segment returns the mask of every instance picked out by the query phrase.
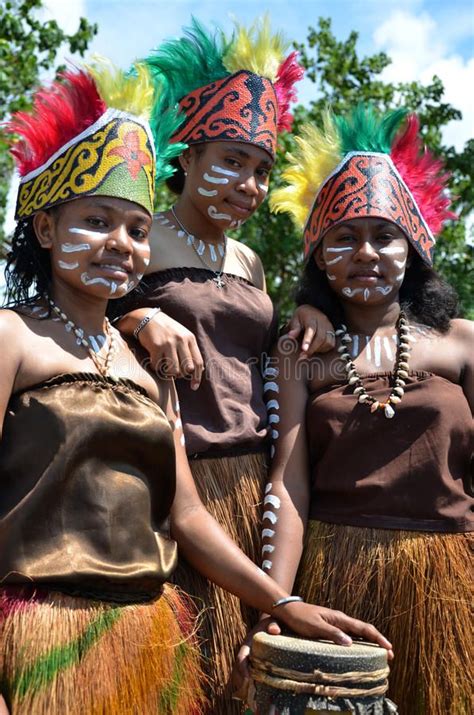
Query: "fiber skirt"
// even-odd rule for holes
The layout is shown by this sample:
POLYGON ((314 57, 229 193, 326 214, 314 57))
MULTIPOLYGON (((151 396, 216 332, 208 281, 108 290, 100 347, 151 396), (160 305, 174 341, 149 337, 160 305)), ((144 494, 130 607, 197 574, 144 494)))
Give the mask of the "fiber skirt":
MULTIPOLYGON (((257 622, 258 616, 257 612, 245 606, 240 600, 206 580, 182 559, 173 579, 185 592, 193 597, 199 610, 204 609, 199 636, 203 643, 203 651, 206 662, 206 672, 210 680, 208 692, 209 706, 205 712, 215 715, 237 715, 241 710, 241 705, 232 699, 232 690, 229 682, 236 651, 241 644, 248 630, 257 622)), ((257 564, 261 562, 261 507, 267 475, 266 455, 260 454, 249 454, 238 456, 196 460, 190 462, 197 489, 203 502, 208 510, 248 557, 257 564)))
POLYGON ((438 534, 353 527, 310 521, 295 591, 310 602, 344 611, 352 616, 372 623, 393 643, 395 658, 391 666, 389 696, 398 706, 400 715, 470 715, 474 710, 472 691, 472 666, 474 659, 472 632, 473 573, 472 562, 473 534, 438 534))
POLYGON ((28 588, 7 587, 0 590, 0 690, 12 715, 187 715, 201 713, 203 701, 199 651, 194 638, 194 607, 174 588, 165 585, 163 595, 154 601, 146 604, 121 605, 28 588))

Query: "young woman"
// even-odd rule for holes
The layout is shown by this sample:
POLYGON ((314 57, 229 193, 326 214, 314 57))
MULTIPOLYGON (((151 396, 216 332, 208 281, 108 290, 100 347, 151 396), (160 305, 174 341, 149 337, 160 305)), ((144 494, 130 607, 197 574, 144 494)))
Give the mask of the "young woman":
MULTIPOLYGON (((177 381, 187 451, 198 492, 213 515, 252 560, 259 561, 261 553, 259 526, 263 487, 267 477, 268 432, 263 379, 265 360, 276 335, 276 315, 265 289, 264 273, 258 256, 245 245, 227 236, 227 231, 243 224, 265 200, 275 155, 278 131, 289 127, 288 105, 293 96, 293 84, 303 74, 293 53, 285 59, 282 39, 272 35, 266 23, 248 32, 242 28, 232 40, 210 35, 196 21, 183 38, 163 44, 145 63, 165 84, 160 107, 180 106, 184 122, 172 139, 189 145, 176 162, 177 171, 168 184, 179 196, 174 206, 156 216, 150 237, 151 259, 141 286, 117 307, 121 314, 128 313, 118 325, 123 332, 136 335, 150 356, 151 364, 162 372, 177 375, 176 364, 191 377, 177 381), (203 358, 205 369, 199 386, 203 358)), ((203 624, 214 687, 209 711, 229 715, 239 712, 226 687, 237 643, 256 615, 242 608, 239 602, 207 582, 184 561, 177 574, 177 583, 209 608, 203 624)), ((302 342, 309 344, 319 317, 319 329, 312 349, 334 346, 333 326, 312 308, 302 307, 295 321, 307 326, 302 342)))
POLYGON ((472 323, 456 318, 456 295, 431 268, 434 237, 449 214, 441 164, 422 149, 416 117, 410 116, 403 132, 398 131, 406 113, 401 109, 379 118, 371 108, 358 107, 349 118, 326 116, 323 132, 311 125, 299 137, 299 147, 287 176, 292 183, 274 194, 273 207, 292 212, 300 224, 305 221, 304 237, 307 260, 299 299, 323 309, 337 327, 338 349, 310 361, 302 373, 294 355, 278 351, 280 376, 274 380, 280 403, 279 436, 267 491, 264 519, 264 568, 285 588, 324 605, 348 610, 386 630, 397 654, 390 677, 390 695, 404 715, 453 713, 464 715, 472 711, 469 664, 472 660, 471 624, 473 499, 472 484, 474 376, 472 323))
MULTIPOLYGON (((0 679, 2 695, 0 712, 14 715, 113 714, 120 712, 183 714, 202 712, 199 658, 192 639, 193 619, 185 598, 166 584, 176 564, 176 543, 193 566, 252 606, 276 612, 294 630, 351 643, 341 628, 373 639, 389 649, 389 643, 370 626, 337 613, 296 602, 242 554, 203 507, 196 491, 181 441, 178 406, 172 381, 157 381, 141 367, 133 352, 105 318, 108 299, 125 295, 141 277, 149 261, 148 237, 152 220, 155 157, 147 117, 153 97, 150 81, 142 68, 135 79, 99 68, 67 73, 49 89, 38 90, 31 115, 17 114, 8 129, 20 137, 13 149, 22 176, 17 205, 17 226, 6 271, 9 294, 17 303, 0 313, 3 376, 0 389, 0 544, 0 679)), ((165 138, 156 146, 160 171, 165 138)))

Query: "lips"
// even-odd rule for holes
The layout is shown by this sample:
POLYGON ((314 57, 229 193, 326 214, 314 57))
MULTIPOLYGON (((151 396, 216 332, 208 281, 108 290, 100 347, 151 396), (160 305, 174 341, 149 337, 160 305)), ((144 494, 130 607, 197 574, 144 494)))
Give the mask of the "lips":
POLYGON ((99 269, 102 272, 111 277, 120 278, 127 278, 131 271, 129 266, 122 263, 118 264, 111 261, 104 261, 102 262, 93 264, 95 268, 99 269))
POLYGON ((241 216, 247 216, 253 212, 256 208, 252 204, 248 204, 238 201, 234 201, 227 198, 226 202, 231 208, 234 212, 241 216))

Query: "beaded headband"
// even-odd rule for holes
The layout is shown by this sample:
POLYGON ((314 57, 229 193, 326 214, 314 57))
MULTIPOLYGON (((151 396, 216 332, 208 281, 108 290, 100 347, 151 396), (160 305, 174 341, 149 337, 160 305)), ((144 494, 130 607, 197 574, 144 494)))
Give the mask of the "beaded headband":
POLYGON ((449 209, 450 200, 445 193, 447 174, 443 172, 443 164, 424 149, 419 134, 419 124, 416 115, 407 116, 407 110, 399 109, 378 117, 372 107, 359 105, 348 117, 337 117, 329 112, 325 113, 323 130, 307 125, 296 139, 298 147, 294 155, 289 157, 290 166, 282 175, 289 185, 275 191, 270 200, 273 211, 286 211, 292 215, 298 227, 303 228, 305 257, 309 256, 329 229, 338 224, 355 218, 378 217, 394 223, 404 232, 411 244, 427 265, 432 265, 435 236, 442 228, 444 220, 456 217, 449 209), (404 131, 398 131, 406 118, 404 131))

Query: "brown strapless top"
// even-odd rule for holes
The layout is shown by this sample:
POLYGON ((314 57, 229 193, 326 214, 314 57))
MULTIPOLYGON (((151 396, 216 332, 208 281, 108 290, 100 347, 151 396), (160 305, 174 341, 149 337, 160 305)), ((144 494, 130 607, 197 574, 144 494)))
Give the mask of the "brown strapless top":
POLYGON ((277 319, 270 297, 243 278, 223 273, 224 287, 219 289, 212 281, 214 273, 203 268, 173 268, 146 275, 138 288, 122 300, 114 301, 113 308, 123 314, 137 308, 158 306, 168 315, 182 324, 194 334, 202 354, 206 368, 198 391, 191 390, 188 380, 176 380, 188 456, 207 457, 252 452, 265 450, 267 442, 267 413, 263 397, 262 356, 268 352, 276 335, 277 319))
POLYGON ((104 378, 93 373, 63 374, 12 396, 6 413, 0 447, 0 584, 19 584, 32 583, 60 590, 114 600, 134 601, 154 598, 176 566, 176 544, 168 536, 168 517, 175 493, 175 455, 171 428, 162 410, 133 381, 104 378))
MULTIPOLYGON (((347 384, 332 385, 313 394, 309 399, 307 410, 307 422, 312 478, 311 518, 326 522, 368 527, 440 532, 463 532, 474 530, 474 500, 472 496, 472 476, 474 440, 471 411, 461 387, 439 376, 424 372, 410 372, 404 395, 393 419, 387 419, 380 411, 372 415, 364 405, 359 404, 347 384)), ((390 374, 382 373, 363 377, 363 384, 368 392, 382 402, 390 392, 390 374)))

